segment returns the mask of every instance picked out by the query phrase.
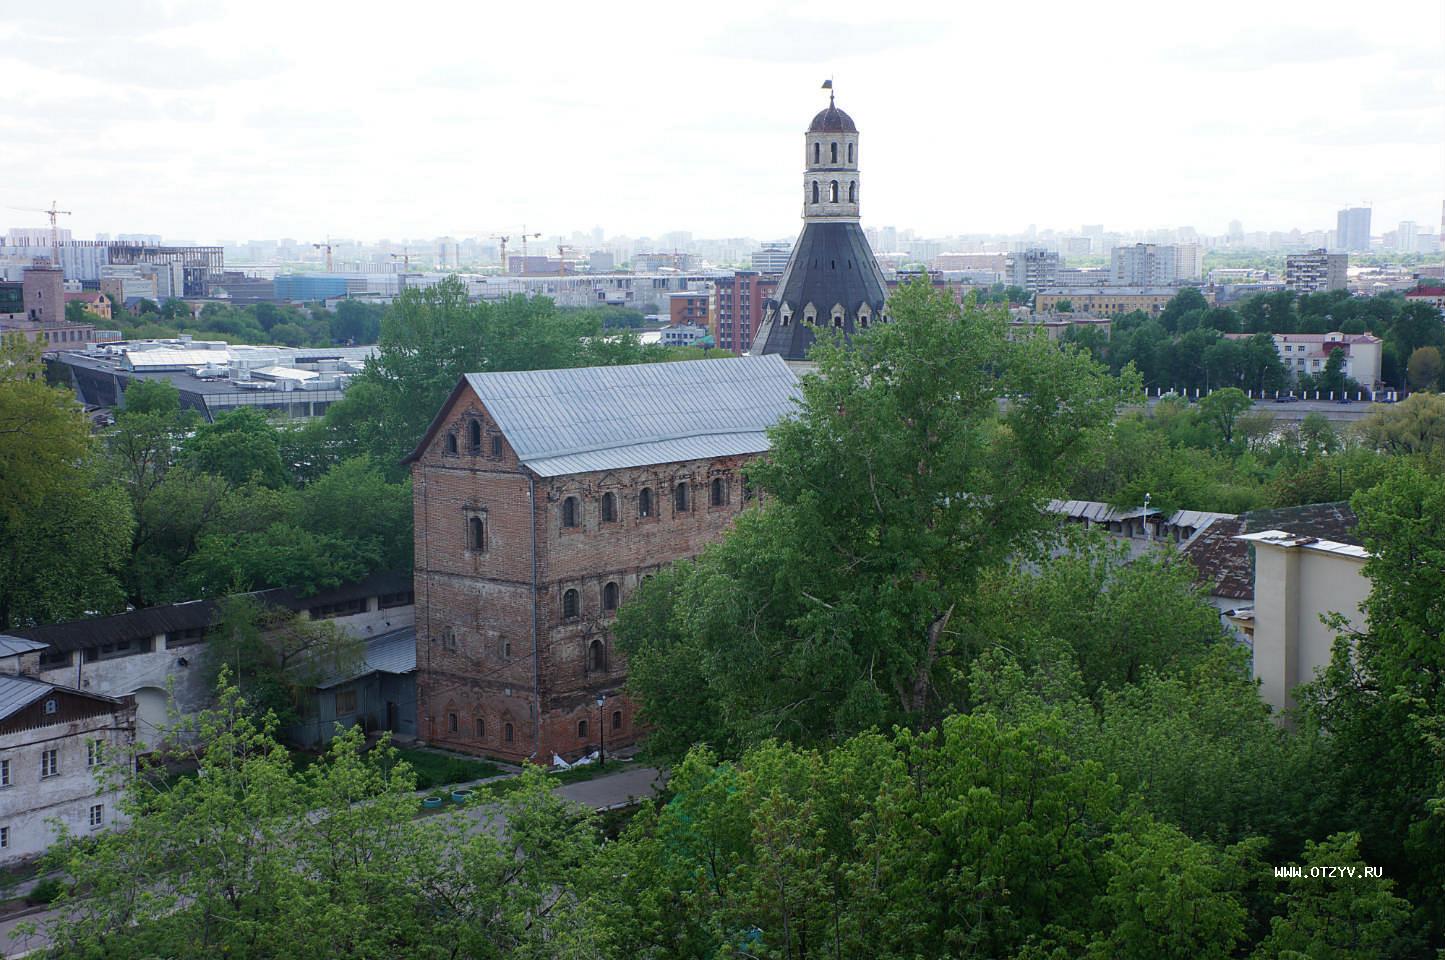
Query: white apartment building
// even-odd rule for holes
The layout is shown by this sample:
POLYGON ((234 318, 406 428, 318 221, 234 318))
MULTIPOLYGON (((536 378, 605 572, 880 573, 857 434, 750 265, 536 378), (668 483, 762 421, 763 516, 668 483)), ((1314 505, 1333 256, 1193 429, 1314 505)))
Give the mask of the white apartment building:
POLYGON ((1146 243, 1139 243, 1131 246, 1116 246, 1111 252, 1110 282, 1117 285, 1138 286, 1153 286, 1166 285, 1202 279, 1203 248, 1197 243, 1165 245, 1146 243))
MULTIPOLYGON (((1382 340, 1370 334, 1347 334, 1333 332, 1325 334, 1272 334, 1279 357, 1286 368, 1295 379, 1304 374, 1317 375, 1323 372, 1334 349, 1342 349, 1344 356, 1343 373, 1366 389, 1375 389, 1381 382, 1382 340)), ((1249 339, 1250 334, 1225 334, 1229 339, 1249 339)))
POLYGON ((1301 293, 1307 293, 1347 289, 1348 253, 1329 253, 1322 248, 1307 253, 1287 255, 1285 273, 1286 289, 1301 293))
POLYGON ((1007 262, 1010 283, 1032 292, 1057 284, 1061 266, 1061 259, 1059 253, 1039 248, 1031 248, 1010 255, 1007 262))

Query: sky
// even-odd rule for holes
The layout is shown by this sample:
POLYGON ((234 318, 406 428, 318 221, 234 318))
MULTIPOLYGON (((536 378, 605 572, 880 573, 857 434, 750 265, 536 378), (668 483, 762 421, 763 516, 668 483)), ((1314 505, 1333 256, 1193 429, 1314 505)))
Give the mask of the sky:
POLYGON ((799 228, 803 130, 826 101, 825 78, 860 128, 860 195, 864 225, 910 227, 927 236, 1103 225, 1109 231, 1190 225, 1209 235, 1240 219, 1246 230, 1331 229, 1340 206, 1370 202, 1377 235, 1408 219, 1437 228, 1445 199, 1445 5, 1438 0, 1360 4, 1324 0, 1175 4, 1148 2, 931 3, 773 2, 389 2, 89 0, 0 0, 0 227, 45 225, 45 216, 13 210, 59 203, 76 238, 129 231, 204 242, 289 237, 375 240, 539 231, 549 236, 602 227, 608 235, 790 236, 799 228))

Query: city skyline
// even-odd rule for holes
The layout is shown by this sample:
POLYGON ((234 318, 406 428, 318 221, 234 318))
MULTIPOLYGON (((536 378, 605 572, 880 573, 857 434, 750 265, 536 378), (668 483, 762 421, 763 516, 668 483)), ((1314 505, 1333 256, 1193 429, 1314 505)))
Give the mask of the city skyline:
POLYGON ((0 62, 13 92, 0 106, 0 122, 10 130, 0 168, 0 225, 39 228, 45 216, 7 208, 59 204, 75 237, 140 231, 205 242, 270 238, 472 236, 527 227, 550 236, 602 224, 610 236, 795 236, 797 229, 798 136, 807 117, 827 101, 818 84, 831 74, 840 100, 869 137, 860 162, 870 184, 865 225, 907 225, 924 236, 1021 233, 1030 224, 1099 224, 1121 233, 1192 226, 1204 235, 1222 235, 1236 218, 1250 231, 1331 230, 1337 209, 1371 201, 1376 234, 1407 220, 1433 231, 1439 223, 1445 151, 1445 14, 1434 3, 1401 4, 1389 18, 1347 23, 1310 3, 1211 8, 1210 19, 1142 15, 1146 6, 1033 7, 1026 34, 1004 9, 920 8, 908 18, 880 21, 862 5, 737 6, 713 13, 635 11, 630 15, 562 3, 547 23, 514 9, 404 19, 392 7, 357 5, 343 18, 269 3, 200 5, 157 3, 15 13, 0 25, 0 62), (1082 20, 1109 28, 1086 47, 1082 20))

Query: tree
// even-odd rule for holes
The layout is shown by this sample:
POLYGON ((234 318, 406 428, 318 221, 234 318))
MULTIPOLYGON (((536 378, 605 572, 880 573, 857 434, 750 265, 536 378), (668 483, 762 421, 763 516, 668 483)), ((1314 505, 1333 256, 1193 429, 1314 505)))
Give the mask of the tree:
POLYGON ((772 736, 813 740, 887 724, 927 722, 949 699, 936 686, 947 675, 938 668, 960 642, 954 615, 983 570, 1033 542, 1048 529, 1042 503, 1058 491, 1110 420, 1122 390, 1087 356, 1039 338, 1010 343, 1000 313, 972 306, 965 309, 918 283, 896 293, 890 305, 896 320, 855 338, 851 348, 824 342, 812 352, 821 375, 804 379, 798 415, 771 428, 771 454, 748 468, 748 478, 765 492, 763 508, 743 513, 729 536, 703 553, 694 570, 640 592, 647 617, 625 611, 617 630, 632 667, 634 688, 654 724, 666 728, 673 708, 721 717, 716 737, 750 742, 772 736), (676 661, 670 650, 680 636, 694 653, 691 669, 703 671, 708 704, 679 704, 666 676, 640 660, 676 661), (652 589, 671 592, 676 605, 652 602, 652 589))
POLYGON ((1441 381, 1441 374, 1445 367, 1442 363, 1440 350, 1434 346, 1426 346, 1415 349, 1410 355, 1407 367, 1407 378, 1411 389, 1419 391, 1437 389, 1441 381))
POLYGON ((1072 300, 1066 298, 1056 301, 1054 308, 1055 312, 1072 312, 1073 308, 1072 300))
POLYGON ((367 544, 366 552, 377 554, 383 567, 390 570, 410 570, 412 565, 412 534, 413 506, 410 480, 397 484, 388 482, 379 467, 368 457, 363 456, 341 462, 300 493, 298 522, 312 533, 318 535, 336 534, 354 542, 367 544))
POLYGON ((250 407, 238 407, 217 417, 213 423, 200 426, 182 446, 181 461, 194 469, 222 477, 235 486, 254 480, 266 486, 278 487, 286 483, 287 473, 280 457, 280 443, 277 428, 269 422, 262 411, 250 407))
POLYGON ((91 447, 89 428, 79 405, 68 391, 45 384, 41 371, 39 345, 28 342, 21 334, 0 335, 0 494, 0 532, 4 525, 19 522, 52 495, 57 485, 64 483, 74 464, 87 457, 91 447))
POLYGON ((1198 405, 1198 416, 1218 438, 1225 447, 1232 446, 1235 438, 1235 425, 1238 419, 1253 406, 1253 402, 1241 389, 1230 387, 1213 391, 1201 399, 1198 405))
POLYGON ((1180 319, 1185 315, 1198 310, 1201 314, 1209 308, 1208 301, 1196 287, 1186 287, 1171 298, 1160 313, 1159 320, 1164 329, 1172 333, 1181 331, 1180 319))
POLYGON ((1358 433, 1372 448, 1385 453, 1401 455, 1422 455, 1437 462, 1445 463, 1445 395, 1439 394, 1417 393, 1394 405, 1374 407, 1358 426, 1358 433))

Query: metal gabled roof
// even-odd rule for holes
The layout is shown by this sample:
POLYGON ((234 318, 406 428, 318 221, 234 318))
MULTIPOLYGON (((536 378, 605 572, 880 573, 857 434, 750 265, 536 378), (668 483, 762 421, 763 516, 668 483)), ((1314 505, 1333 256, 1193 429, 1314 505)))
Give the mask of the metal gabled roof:
POLYGON ((48 644, 24 638, 6 635, 0 635, 0 657, 9 657, 44 649, 48 646, 48 644))
POLYGON ((55 685, 26 677, 3 675, 0 679, 0 720, 6 719, 55 690, 55 685))
POLYGON ((355 669, 331 676, 317 684, 318 689, 329 689, 372 673, 404 674, 414 672, 416 668, 416 631, 414 626, 410 626, 367 639, 362 659, 355 669))
POLYGON ((467 374, 464 379, 485 406, 524 466, 543 477, 766 451, 766 429, 793 411, 800 393, 798 379, 779 356, 758 356, 706 360, 522 372, 467 374))

